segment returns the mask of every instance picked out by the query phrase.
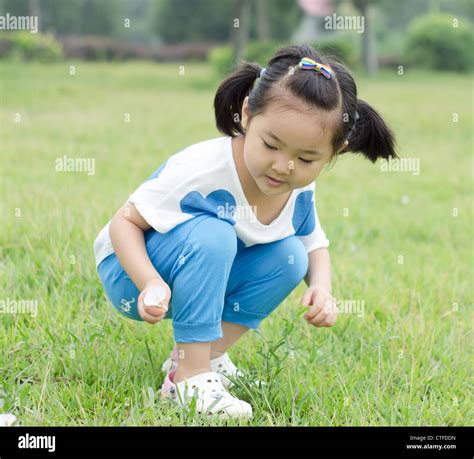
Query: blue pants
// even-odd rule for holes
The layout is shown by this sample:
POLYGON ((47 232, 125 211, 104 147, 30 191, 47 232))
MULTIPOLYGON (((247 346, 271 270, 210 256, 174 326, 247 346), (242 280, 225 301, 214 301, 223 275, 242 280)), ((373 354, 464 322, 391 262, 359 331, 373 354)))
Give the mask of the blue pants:
MULTIPOLYGON (((173 319, 174 340, 179 343, 198 342, 212 342, 222 337, 221 320, 254 329, 274 310, 303 279, 308 269, 308 255, 301 241, 294 235, 275 242, 237 249, 237 237, 234 229, 230 223, 209 215, 200 215, 180 224, 167 233, 159 233, 152 229, 145 232, 146 249, 152 264, 170 288, 172 293, 168 311, 164 319, 173 319)), ((103 260, 98 267, 98 272, 108 298, 116 309, 128 318, 142 320, 138 313, 137 300, 140 292, 120 264, 114 253, 103 260)))

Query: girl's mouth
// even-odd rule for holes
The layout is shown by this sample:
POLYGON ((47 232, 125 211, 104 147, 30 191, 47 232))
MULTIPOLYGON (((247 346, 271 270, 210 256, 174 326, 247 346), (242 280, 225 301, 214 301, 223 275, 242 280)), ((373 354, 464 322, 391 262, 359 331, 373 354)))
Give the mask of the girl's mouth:
POLYGON ((277 187, 284 183, 286 183, 285 182, 274 179, 272 177, 265 175, 268 184, 273 187, 277 187))

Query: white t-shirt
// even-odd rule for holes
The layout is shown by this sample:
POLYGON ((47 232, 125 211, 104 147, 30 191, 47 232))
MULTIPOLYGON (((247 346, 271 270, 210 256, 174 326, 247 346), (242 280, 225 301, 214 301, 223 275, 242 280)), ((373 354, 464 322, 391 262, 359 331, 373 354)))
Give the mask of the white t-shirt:
MULTIPOLYGON (((174 154, 167 160, 141 185, 130 195, 128 199, 152 228, 161 233, 166 233, 178 225, 199 215, 209 214, 228 221, 235 229, 239 249, 257 244, 265 244, 295 235, 302 241, 308 253, 316 249, 329 246, 329 242, 319 222, 314 201, 315 182, 305 187, 293 190, 284 208, 278 217, 267 225, 259 222, 245 196, 238 174, 232 152, 232 137, 225 136, 194 144, 174 154)), ((110 220, 101 231, 93 244, 97 267, 103 259, 114 252, 109 233, 110 220)))

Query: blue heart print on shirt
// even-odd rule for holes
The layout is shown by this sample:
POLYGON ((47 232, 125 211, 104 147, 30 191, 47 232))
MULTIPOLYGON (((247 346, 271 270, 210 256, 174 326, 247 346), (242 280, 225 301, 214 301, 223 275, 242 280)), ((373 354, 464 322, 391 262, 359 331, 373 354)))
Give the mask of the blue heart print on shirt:
MULTIPOLYGON (((196 191, 191 192, 181 199, 180 205, 182 212, 188 213, 196 216, 206 214, 210 214, 226 221, 235 226, 236 223, 233 217, 236 209, 236 202, 234 196, 226 190, 222 189, 218 189, 208 194, 205 199, 202 194, 196 191)), ((245 243, 241 239, 237 237, 237 250, 239 251, 245 247, 245 243)))
POLYGON ((295 236, 305 236, 310 234, 314 231, 316 218, 314 205, 312 201, 313 191, 303 191, 296 197, 294 212, 292 219, 292 223, 295 230, 295 236))
POLYGON ((183 197, 180 203, 182 212, 198 216, 198 215, 209 214, 213 215, 228 222, 233 225, 236 223, 233 217, 236 209, 236 202, 234 196, 226 190, 222 189, 218 189, 208 194, 205 199, 199 191, 194 191, 190 192, 183 197))

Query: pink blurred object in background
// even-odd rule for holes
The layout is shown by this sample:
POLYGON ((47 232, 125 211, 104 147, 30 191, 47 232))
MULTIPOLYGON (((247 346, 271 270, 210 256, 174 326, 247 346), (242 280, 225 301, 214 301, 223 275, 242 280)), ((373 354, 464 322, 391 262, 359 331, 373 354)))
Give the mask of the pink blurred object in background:
POLYGON ((307 15, 312 16, 324 16, 332 14, 334 9, 331 0, 298 0, 298 4, 307 15))

